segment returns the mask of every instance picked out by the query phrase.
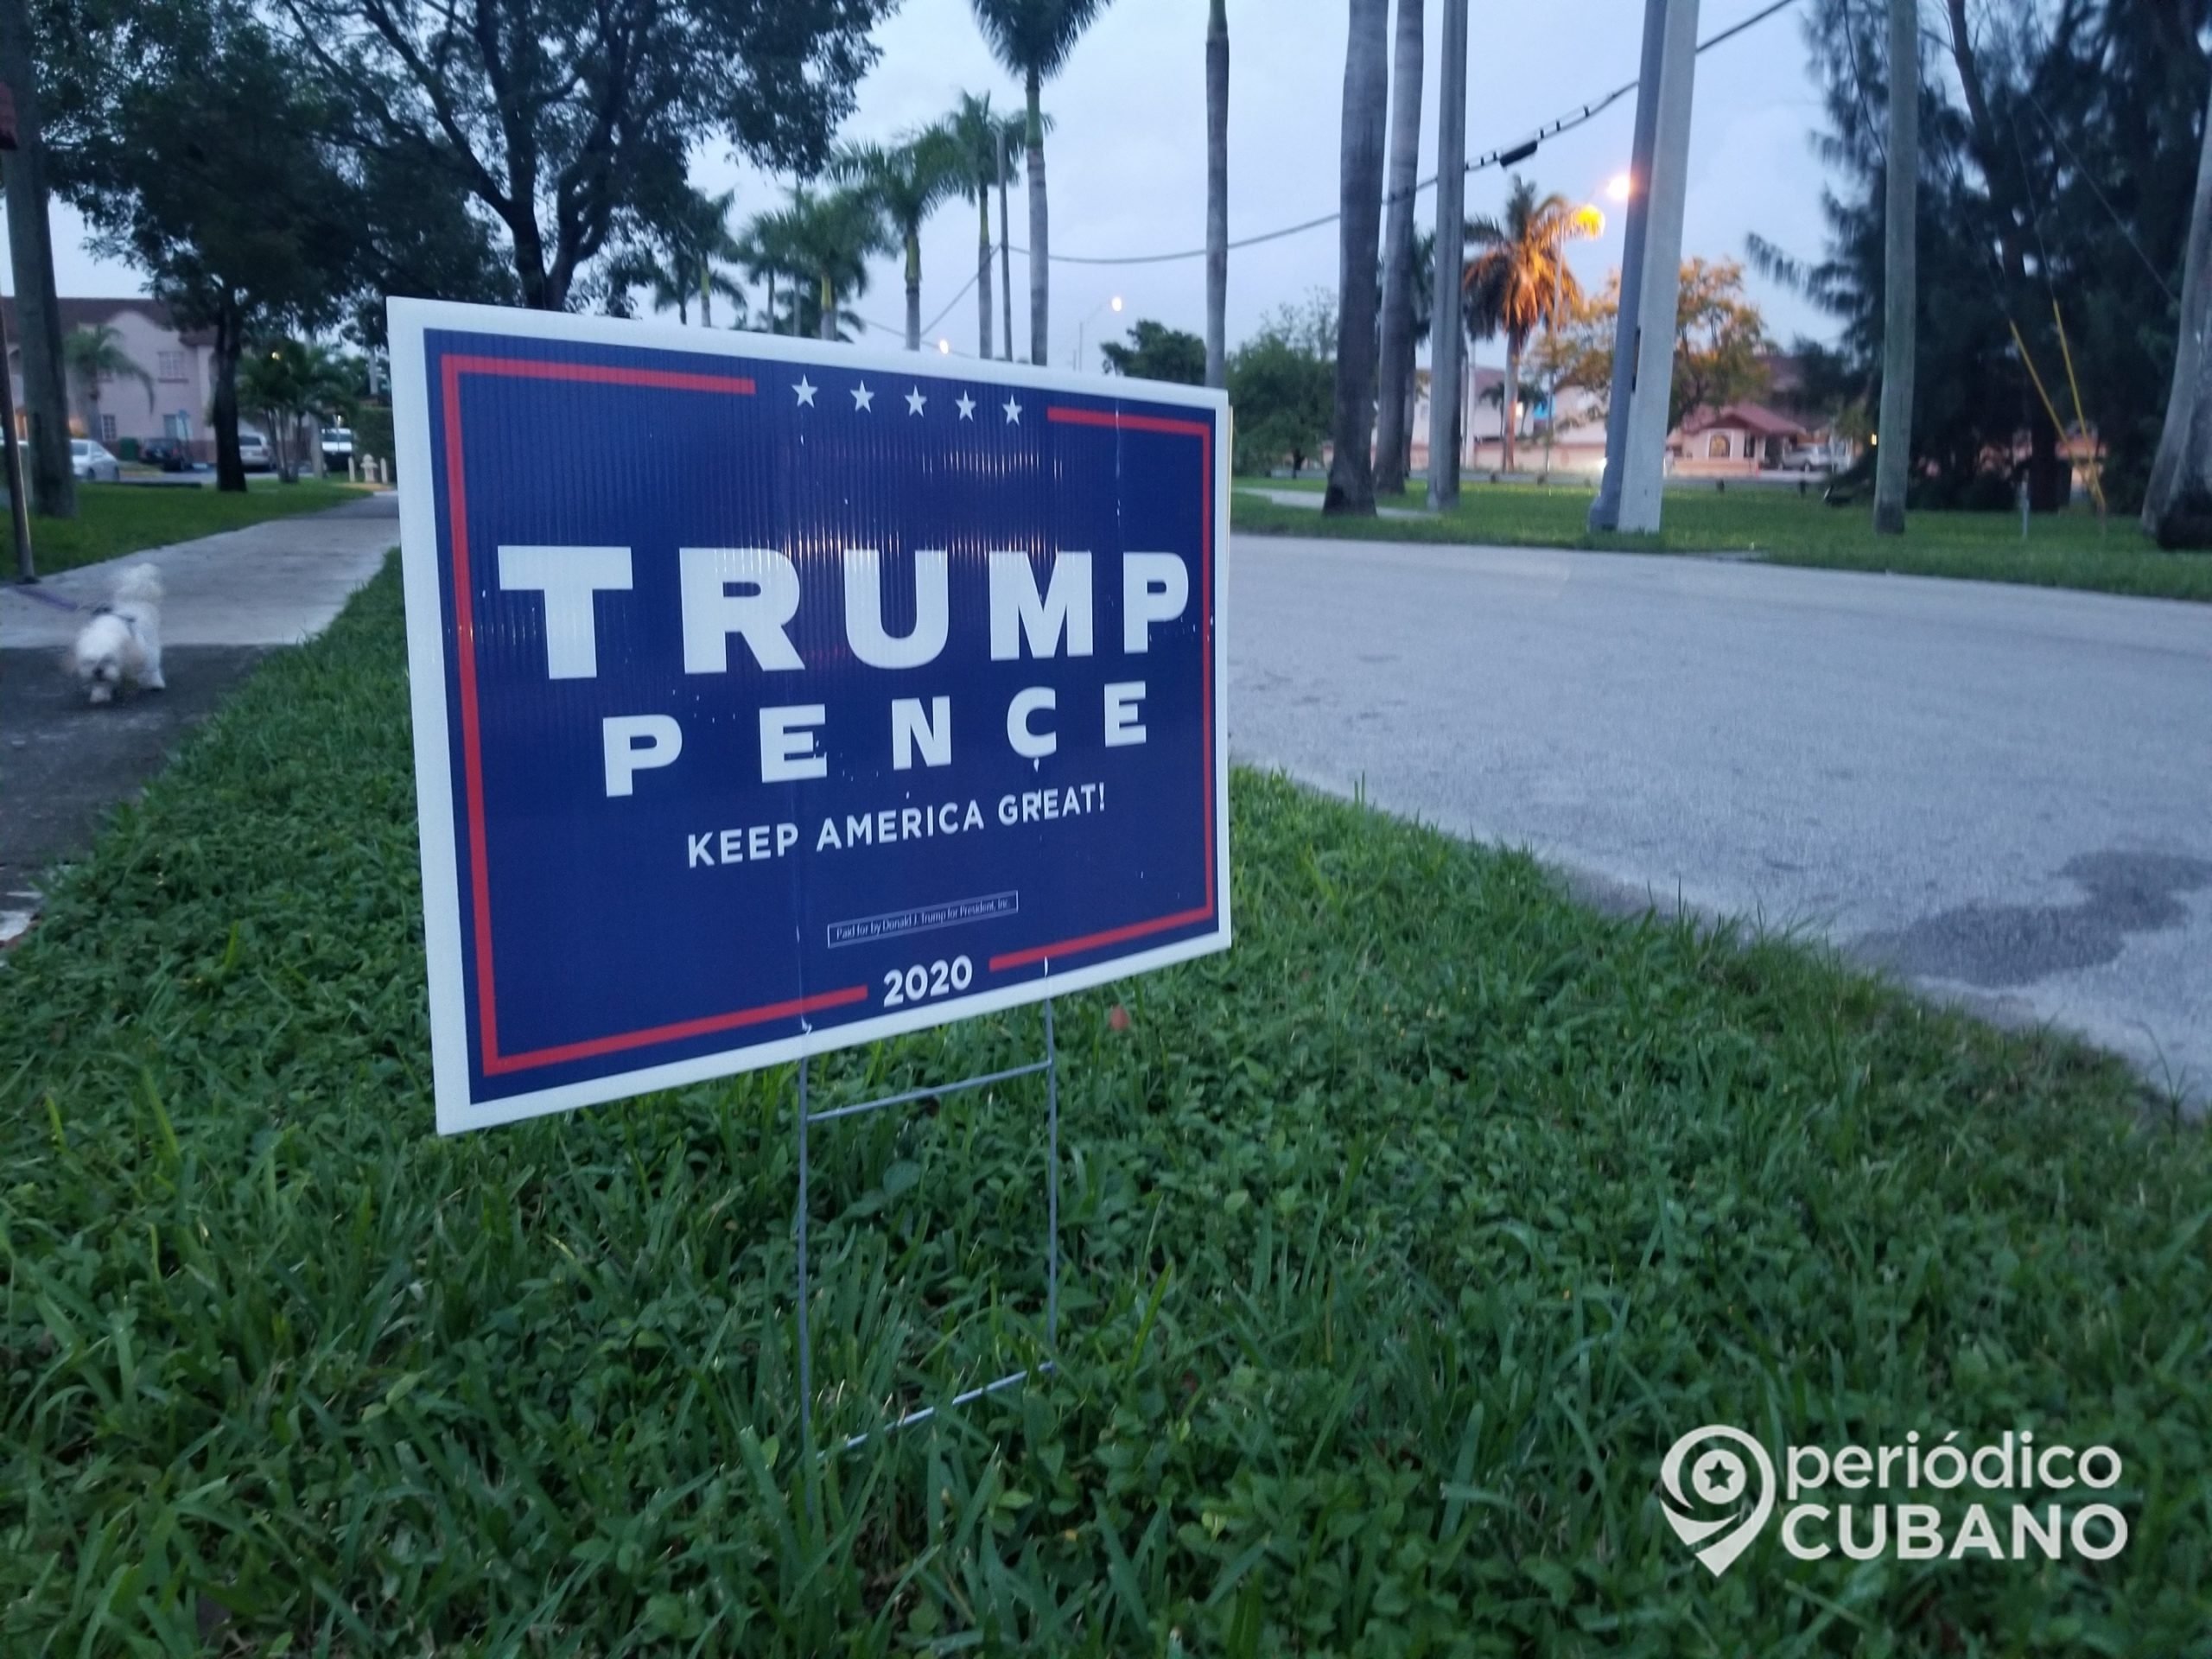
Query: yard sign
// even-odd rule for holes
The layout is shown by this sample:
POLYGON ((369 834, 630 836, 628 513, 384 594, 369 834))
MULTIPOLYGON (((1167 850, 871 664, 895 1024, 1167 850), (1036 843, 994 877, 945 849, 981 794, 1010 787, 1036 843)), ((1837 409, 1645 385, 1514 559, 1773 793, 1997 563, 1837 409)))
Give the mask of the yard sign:
POLYGON ((395 299, 390 318, 438 1128, 448 1134, 747 1069, 1038 999, 1227 947, 1230 936, 1224 703, 1225 403, 1217 392, 752 334, 395 299))

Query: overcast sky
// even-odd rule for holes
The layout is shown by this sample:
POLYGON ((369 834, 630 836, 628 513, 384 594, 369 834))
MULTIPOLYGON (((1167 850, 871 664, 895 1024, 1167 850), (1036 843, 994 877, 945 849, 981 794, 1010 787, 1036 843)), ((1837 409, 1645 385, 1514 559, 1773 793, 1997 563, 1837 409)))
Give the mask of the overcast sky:
MULTIPOLYGON (((1204 0, 1114 0, 1044 97, 1056 125, 1046 144, 1054 252, 1069 255, 1150 254, 1202 245, 1205 208, 1204 0)), ((1794 7, 1699 58, 1684 255, 1739 258, 1751 231, 1802 255, 1820 249, 1821 169, 1807 146, 1821 115, 1794 7)), ((1344 0, 1228 0, 1231 46, 1230 228, 1232 238, 1312 218, 1335 208, 1346 22, 1344 0)), ((1474 155, 1504 145, 1636 75, 1643 0, 1550 0, 1538 7, 1473 0, 1467 148, 1474 155)), ((1002 108, 1019 107, 1020 88, 991 60, 965 0, 908 0, 879 33, 882 58, 863 84, 846 137, 887 140, 949 111, 963 91, 988 92, 1002 108)), ((1068 363, 1083 322, 1086 367, 1096 365, 1096 341, 1117 320, 1101 306, 1120 294, 1125 313, 1203 333, 1203 260, 1116 268, 1054 264, 1053 361, 1068 363)), ((1575 250, 1577 276, 1598 284, 1619 257, 1623 217, 1604 187, 1628 162, 1632 97, 1578 130, 1551 140, 1519 168, 1541 187, 1606 209, 1605 236, 1575 250)), ((1231 255, 1228 324, 1232 346, 1274 308, 1337 281, 1337 231, 1329 226, 1231 255)), ((930 223, 923 245, 923 321, 936 317, 974 272, 976 227, 972 209, 955 202, 930 223)), ((92 257, 73 212, 56 204, 57 280, 64 295, 143 293, 143 279, 129 266, 92 257)), ((695 181, 710 192, 737 185, 739 216, 774 205, 781 187, 715 148, 699 156, 695 181)), ((1777 338, 1833 333, 1829 319, 1753 274, 1749 283, 1777 338)), ((855 308, 895 340, 904 316, 899 264, 886 258, 855 308)), ((1434 171, 1436 76, 1442 5, 1429 0, 1422 177, 1434 171)), ((1766 0, 1704 0, 1698 34, 1705 39, 1760 9, 1766 0)), ((975 349, 976 304, 963 295, 935 330, 961 352, 975 349)), ((1506 180, 1494 168, 1469 178, 1469 213, 1496 213, 1506 180)), ((1014 258, 1017 340, 1027 346, 1027 273, 1014 258)), ((1026 191, 1014 186, 1014 245, 1026 246, 1026 191)))

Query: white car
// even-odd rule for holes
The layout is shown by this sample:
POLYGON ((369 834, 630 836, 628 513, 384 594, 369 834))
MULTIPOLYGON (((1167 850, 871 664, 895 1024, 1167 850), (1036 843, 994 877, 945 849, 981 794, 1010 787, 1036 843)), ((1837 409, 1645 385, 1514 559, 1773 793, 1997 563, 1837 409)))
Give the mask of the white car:
POLYGON ((98 442, 86 439, 72 439, 73 471, 77 480, 117 481, 121 474, 118 459, 98 442))
POLYGON ((354 435, 351 429, 333 426, 322 428, 321 435, 321 449, 325 469, 330 473, 346 472, 354 452, 354 435))
POLYGON ((272 466, 272 454, 267 439, 260 433, 241 429, 238 434, 239 452, 242 469, 247 471, 268 471, 272 466))

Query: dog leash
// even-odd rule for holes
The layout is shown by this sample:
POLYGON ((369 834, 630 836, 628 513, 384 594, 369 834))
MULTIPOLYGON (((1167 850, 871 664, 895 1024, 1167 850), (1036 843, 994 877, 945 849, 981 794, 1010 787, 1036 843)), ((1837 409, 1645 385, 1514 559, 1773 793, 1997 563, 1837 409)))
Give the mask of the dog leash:
POLYGON ((73 613, 82 612, 85 607, 78 603, 41 591, 38 588, 22 584, 14 584, 6 590, 56 608, 73 613))

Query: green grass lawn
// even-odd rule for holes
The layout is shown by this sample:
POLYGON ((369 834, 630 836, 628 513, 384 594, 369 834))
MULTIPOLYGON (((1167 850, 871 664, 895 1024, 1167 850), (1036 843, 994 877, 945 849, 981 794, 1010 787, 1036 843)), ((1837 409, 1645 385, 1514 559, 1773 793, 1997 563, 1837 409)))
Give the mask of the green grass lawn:
MULTIPOLYGON (((1459 506, 1446 515, 1415 518, 1324 519, 1315 510, 1273 502, 1251 493, 1256 487, 1320 493, 1319 481, 1241 480, 1232 498, 1232 525, 1239 531, 1374 539, 1657 551, 1755 553, 1768 563, 1964 578, 2212 601, 2212 555, 2164 553, 2143 537, 2133 518, 2114 518, 2101 531, 2092 512, 2078 509, 2034 518, 2024 543, 2017 514, 1915 512, 1903 538, 1875 536, 1865 500, 1839 509, 1822 504, 1817 483, 1805 494, 1765 487, 1716 492, 1709 486, 1669 490, 1659 537, 1592 535, 1586 527, 1591 492, 1584 486, 1467 483, 1459 506)), ((1419 493, 1383 499, 1385 506, 1419 506, 1419 493)))
MULTIPOLYGON (((356 498, 361 490, 341 482, 308 478, 287 486, 272 480, 255 482, 245 494, 219 493, 211 488, 79 483, 79 514, 74 519, 32 518, 31 535, 35 567, 42 576, 137 551, 248 525, 274 518, 327 508, 356 498)), ((0 551, 5 577, 13 577, 12 551, 0 551)))
MULTIPOLYGON (((0 984, 0 1650, 9 1654, 790 1654, 1917 1655, 2202 1652, 2212 1579, 2212 1147, 2110 1060, 1929 1009, 1791 944, 1605 918, 1567 900, 1539 868, 1246 773, 1235 781, 1235 950, 1061 1004, 1067 1269, 1058 1376, 819 1465, 798 1444, 790 1323, 792 1074, 784 1069, 445 1142, 432 1135, 401 609, 390 570, 316 644, 272 660, 65 880, 0 984), (2037 1435, 2120 1450, 2131 1543, 2107 1563, 1796 1562, 1767 1537, 1723 1580, 1710 1579, 1662 1524, 1654 1481, 1669 1443, 1709 1421, 1801 1443, 2037 1435)), ((1027 1355, 1039 1303, 1042 1103, 1033 1081, 819 1130, 815 1161, 817 1423, 836 1433, 1027 1355)), ((831 1098, 1008 1065, 1036 1049, 1027 1010, 837 1057, 816 1074, 831 1098)))

